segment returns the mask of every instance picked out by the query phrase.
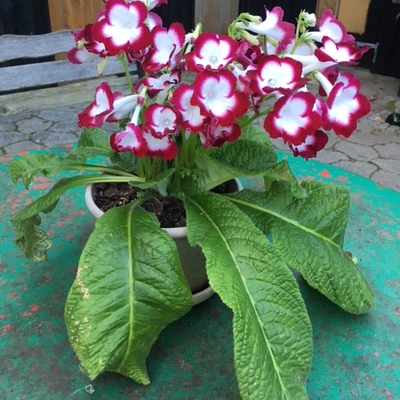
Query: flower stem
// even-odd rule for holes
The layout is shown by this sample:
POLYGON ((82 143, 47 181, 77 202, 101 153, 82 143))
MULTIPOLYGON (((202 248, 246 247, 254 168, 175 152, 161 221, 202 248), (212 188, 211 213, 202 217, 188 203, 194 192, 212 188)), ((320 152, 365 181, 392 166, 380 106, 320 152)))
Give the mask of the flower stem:
POLYGON ((134 91, 133 83, 132 81, 128 67, 127 61, 125 53, 124 52, 121 56, 117 56, 117 57, 122 63, 126 78, 130 91, 133 95, 134 91))

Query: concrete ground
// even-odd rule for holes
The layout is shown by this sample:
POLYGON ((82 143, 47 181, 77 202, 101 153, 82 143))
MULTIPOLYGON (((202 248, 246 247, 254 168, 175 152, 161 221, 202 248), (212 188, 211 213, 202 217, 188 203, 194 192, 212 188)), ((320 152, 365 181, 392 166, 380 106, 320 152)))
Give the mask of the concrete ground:
MULTIPOLYGON (((367 96, 371 103, 372 109, 370 114, 359 122, 357 130, 348 140, 331 134, 329 143, 324 150, 319 153, 319 161, 337 166, 368 178, 381 185, 400 192, 400 127, 387 124, 384 119, 394 110, 400 111, 400 98, 396 96, 400 83, 399 79, 373 74, 362 68, 351 68, 361 81, 363 94, 367 96)), ((15 94, 0 96, 0 155, 15 153, 45 147, 61 145, 77 141, 79 132, 76 114, 81 111, 92 101, 94 89, 100 82, 86 82, 76 84, 15 94)), ((123 78, 115 78, 110 85, 115 91, 124 86, 123 78)), ((277 148, 287 150, 281 141, 274 141, 277 148)), ((115 127, 110 125, 107 130, 112 132, 115 127)))

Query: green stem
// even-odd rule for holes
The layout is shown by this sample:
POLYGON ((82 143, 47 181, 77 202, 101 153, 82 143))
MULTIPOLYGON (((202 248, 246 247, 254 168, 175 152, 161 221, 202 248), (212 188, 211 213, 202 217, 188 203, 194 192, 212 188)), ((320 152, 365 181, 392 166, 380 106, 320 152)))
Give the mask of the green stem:
POLYGON ((138 179, 138 181, 140 181, 144 182, 146 180, 143 178, 141 178, 129 173, 122 170, 112 168, 108 167, 104 167, 93 165, 84 164, 82 165, 70 166, 66 166, 65 169, 68 170, 74 170, 93 171, 104 172, 115 175, 119 176, 130 177, 130 178, 134 177, 138 179))
POLYGON ((264 111, 257 114, 254 114, 253 116, 246 120, 246 122, 242 124, 239 124, 241 128, 243 128, 249 125, 256 120, 261 117, 264 116, 269 115, 267 114, 271 111, 271 107, 264 111))
POLYGON ((122 63, 126 78, 130 91, 133 95, 134 92, 134 89, 132 80, 130 76, 130 72, 129 71, 125 53, 124 52, 121 56, 117 56, 117 57, 122 63))

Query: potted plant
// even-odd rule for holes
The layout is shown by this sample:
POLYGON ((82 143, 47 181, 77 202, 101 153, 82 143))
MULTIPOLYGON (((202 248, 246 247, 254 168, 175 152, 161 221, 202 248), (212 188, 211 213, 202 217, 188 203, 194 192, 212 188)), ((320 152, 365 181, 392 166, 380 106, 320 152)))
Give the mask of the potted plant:
POLYGON ((95 91, 94 101, 78 116, 79 126, 84 128, 76 147, 65 158, 53 154, 25 156, 11 163, 11 177, 14 182, 21 180, 27 188, 39 173, 51 178, 63 171, 77 171, 75 176, 60 179, 50 191, 21 210, 11 221, 18 234, 15 241, 32 261, 46 259, 50 241, 40 228, 40 214, 52 211, 63 193, 75 186, 110 182, 127 183, 138 192, 132 202, 109 210, 100 217, 82 252, 76 277, 66 301, 65 319, 70 341, 86 374, 93 379, 106 370, 118 372, 142 384, 149 384, 145 361, 162 328, 189 311, 193 304, 193 298, 183 274, 175 243, 145 206, 151 201, 173 200, 184 207, 188 240, 191 246, 200 246, 205 257, 209 285, 233 312, 234 357, 239 389, 243 399, 307 398, 305 385, 312 358, 312 333, 307 311, 291 268, 298 271, 309 284, 346 311, 356 314, 365 313, 374 306, 374 297, 369 285, 343 246, 350 196, 345 188, 314 182, 298 182, 286 160, 279 161, 268 137, 282 138, 295 156, 314 157, 328 142, 328 133, 349 137, 356 128, 357 120, 369 112, 369 102, 359 91, 361 83, 349 72, 338 72, 338 63, 354 64, 368 48, 360 48, 328 9, 316 27, 315 15, 301 12, 296 26, 283 21, 283 10, 278 7, 266 12, 265 18, 242 13, 231 25, 228 36, 202 32, 199 24, 192 33, 186 33, 180 23, 173 23, 167 30, 152 9, 166 0, 139 1, 109 0, 95 22, 74 34, 76 46, 69 54, 69 60, 78 63, 97 57, 102 59, 99 68, 105 68, 109 57, 118 57, 125 67, 129 94, 115 93, 105 81, 95 91), (241 176, 258 177, 263 183, 263 191, 243 190, 232 194, 216 193, 210 190, 225 182, 241 176), (139 61, 146 74, 136 84, 132 83, 127 64, 139 61), (118 122, 119 128, 110 137, 99 128, 108 122, 118 122), (96 165, 87 160, 101 157, 96 165))

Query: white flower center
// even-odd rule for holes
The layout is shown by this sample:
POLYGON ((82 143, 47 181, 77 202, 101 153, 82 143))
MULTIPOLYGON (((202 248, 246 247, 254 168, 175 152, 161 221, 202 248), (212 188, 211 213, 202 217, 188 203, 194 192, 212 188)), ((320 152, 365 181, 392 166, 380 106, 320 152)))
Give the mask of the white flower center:
POLYGON ((210 63, 214 64, 218 61, 218 57, 215 55, 213 55, 209 57, 209 59, 210 63))

